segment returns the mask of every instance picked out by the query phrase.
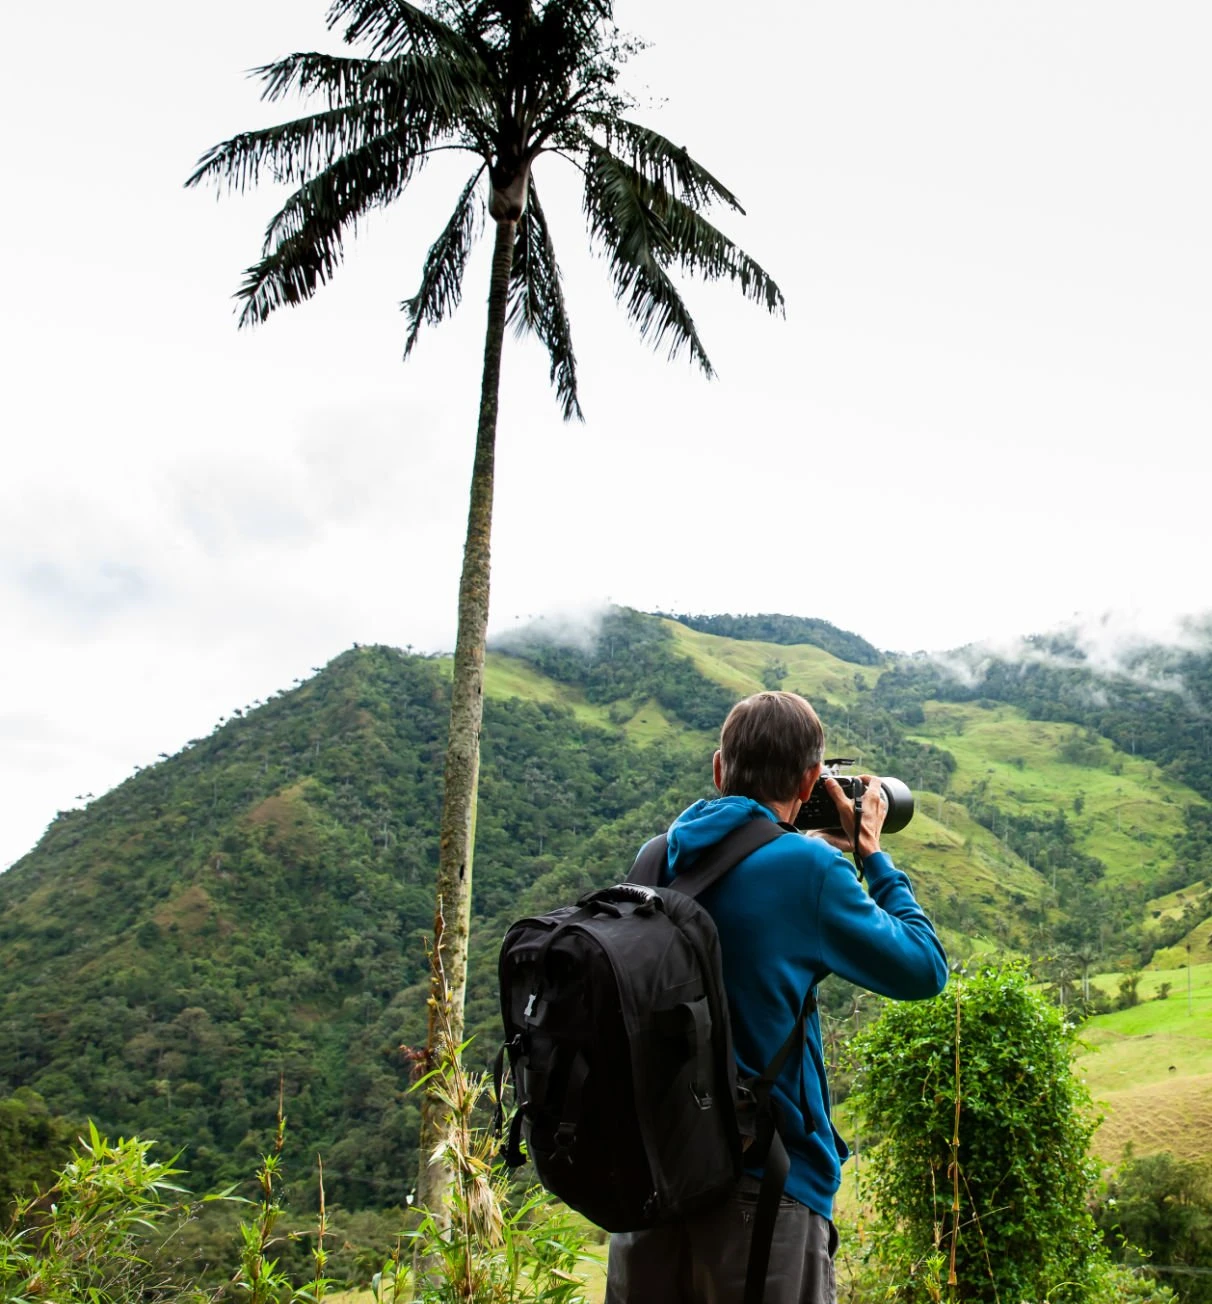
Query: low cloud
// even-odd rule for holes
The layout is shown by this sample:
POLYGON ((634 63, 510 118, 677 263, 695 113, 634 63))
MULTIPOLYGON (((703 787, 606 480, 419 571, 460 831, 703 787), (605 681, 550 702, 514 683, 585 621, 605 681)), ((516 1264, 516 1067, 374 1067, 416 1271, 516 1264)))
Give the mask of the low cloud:
MULTIPOLYGON (((1137 612, 1109 611, 1096 616, 1078 615, 1042 634, 1005 640, 977 642, 945 653, 931 654, 930 659, 946 673, 970 689, 980 687, 994 663, 1025 666, 1040 665, 1085 671, 1098 679, 1126 681, 1158 691, 1181 694, 1187 690, 1177 664, 1183 654, 1212 651, 1212 611, 1150 623, 1137 612)), ((1092 705, 1105 705, 1108 697, 1095 683, 1087 689, 1092 705)))
POLYGON ((507 651, 513 647, 540 644, 563 647, 571 647, 583 652, 590 652, 596 645, 601 633, 602 623, 609 610, 609 602, 602 601, 591 603, 563 605, 547 612, 515 616, 512 624, 490 635, 489 646, 507 651))

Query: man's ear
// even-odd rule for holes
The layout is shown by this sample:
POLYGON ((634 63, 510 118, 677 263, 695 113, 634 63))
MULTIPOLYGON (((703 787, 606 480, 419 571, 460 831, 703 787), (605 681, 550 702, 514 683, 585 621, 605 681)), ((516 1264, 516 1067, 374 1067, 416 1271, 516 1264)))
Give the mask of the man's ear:
POLYGON ((822 773, 822 765, 818 762, 808 770, 804 774, 800 789, 797 794, 798 800, 802 803, 807 802, 816 783, 822 773))
POLYGON ((714 753, 712 762, 713 778, 717 791, 723 792, 722 783, 722 767, 721 752, 717 749, 714 753))

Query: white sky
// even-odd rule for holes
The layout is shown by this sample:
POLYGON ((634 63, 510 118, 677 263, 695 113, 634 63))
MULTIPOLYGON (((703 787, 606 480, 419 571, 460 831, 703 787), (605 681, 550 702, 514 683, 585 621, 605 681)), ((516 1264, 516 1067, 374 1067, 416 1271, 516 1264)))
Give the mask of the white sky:
MULTIPOLYGON (((499 432, 493 606, 498 629, 527 614, 612 600, 647 609, 790 612, 823 617, 892 649, 938 648, 1043 629, 1082 610, 1148 629, 1207 607, 1212 247, 1210 9, 1205 0, 853 0, 791 5, 619 1, 620 23, 653 44, 628 70, 646 121, 686 146, 740 196, 749 216, 721 222, 783 285, 788 318, 772 321, 731 291, 688 286, 687 296, 721 377, 714 383, 646 351, 610 299, 604 266, 589 258, 571 171, 554 158, 535 169, 564 267, 587 425, 562 425, 538 347, 508 340, 499 432)), ((488 252, 470 269, 464 308, 402 364, 403 300, 471 165, 447 154, 348 249, 346 269, 314 301, 254 332, 236 332, 231 298, 279 195, 216 199, 181 186, 200 152, 225 136, 284 117, 241 73, 292 50, 341 46, 323 27, 324 0, 214 0, 206 6, 27 4, 6 14, 9 56, 0 88, 8 131, 0 235, 8 255, 0 315, 4 450, 0 513, 0 868, 29 849, 55 812, 211 728, 218 716, 286 685, 355 641, 450 646, 478 387, 488 252)))

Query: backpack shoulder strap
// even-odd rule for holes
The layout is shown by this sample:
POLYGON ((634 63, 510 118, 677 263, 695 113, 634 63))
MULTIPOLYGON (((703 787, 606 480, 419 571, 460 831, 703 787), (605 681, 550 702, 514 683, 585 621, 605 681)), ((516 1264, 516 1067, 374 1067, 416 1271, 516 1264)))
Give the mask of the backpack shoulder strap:
POLYGON ((674 878, 669 886, 693 898, 698 896, 761 846, 795 830, 789 826, 758 816, 733 830, 717 844, 701 856, 690 869, 674 878))
MULTIPOLYGON (((676 876, 668 886, 695 898, 721 878, 759 847, 787 833, 799 832, 789 825, 778 823, 759 816, 740 825, 698 859, 691 869, 676 876)), ((667 835, 662 834, 650 840, 641 850, 627 876, 627 882, 654 888, 660 886, 667 861, 667 835)))
POLYGON ((640 851, 625 881, 651 888, 658 887, 667 862, 667 836, 662 834, 651 839, 640 851))

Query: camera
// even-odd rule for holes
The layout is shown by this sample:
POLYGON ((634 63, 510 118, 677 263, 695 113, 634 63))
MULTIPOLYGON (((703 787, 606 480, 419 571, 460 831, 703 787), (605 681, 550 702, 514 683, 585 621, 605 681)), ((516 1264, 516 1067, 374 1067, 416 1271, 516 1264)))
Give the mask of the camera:
MULTIPOLYGON (((852 758, 829 758, 823 761, 822 773, 809 798, 801 807, 795 821, 796 829, 838 833, 842 832, 837 807, 825 787, 823 780, 828 777, 834 778, 851 801, 862 788, 862 781, 856 776, 840 774, 840 768, 856 764, 852 758)), ((914 800, 912 792, 904 782, 896 778, 884 777, 879 780, 887 801, 888 810, 882 829, 882 833, 893 833, 901 830, 911 821, 914 811, 914 800)))

